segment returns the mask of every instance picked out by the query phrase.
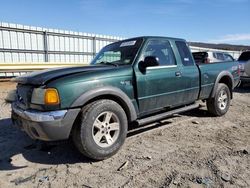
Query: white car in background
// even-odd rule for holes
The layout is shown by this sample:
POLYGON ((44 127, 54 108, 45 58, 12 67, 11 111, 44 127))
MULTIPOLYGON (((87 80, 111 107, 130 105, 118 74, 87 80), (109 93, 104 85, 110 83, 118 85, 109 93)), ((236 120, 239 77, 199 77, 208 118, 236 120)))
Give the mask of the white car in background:
POLYGON ((195 62, 199 64, 206 63, 212 63, 228 61, 234 61, 234 59, 230 54, 223 52, 207 51, 203 51, 205 52, 194 52, 192 53, 194 58, 195 62))
POLYGON ((239 57, 238 61, 239 61, 240 77, 241 82, 241 86, 246 83, 250 83, 250 51, 244 51, 246 52, 242 52, 242 53, 239 57))

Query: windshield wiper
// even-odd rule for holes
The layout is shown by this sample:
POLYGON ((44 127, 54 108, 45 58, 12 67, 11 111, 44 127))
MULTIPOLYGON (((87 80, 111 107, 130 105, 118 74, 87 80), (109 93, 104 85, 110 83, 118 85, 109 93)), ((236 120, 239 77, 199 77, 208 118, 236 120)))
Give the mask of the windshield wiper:
POLYGON ((114 63, 105 61, 103 61, 98 64, 101 64, 112 65, 118 67, 118 65, 114 63))

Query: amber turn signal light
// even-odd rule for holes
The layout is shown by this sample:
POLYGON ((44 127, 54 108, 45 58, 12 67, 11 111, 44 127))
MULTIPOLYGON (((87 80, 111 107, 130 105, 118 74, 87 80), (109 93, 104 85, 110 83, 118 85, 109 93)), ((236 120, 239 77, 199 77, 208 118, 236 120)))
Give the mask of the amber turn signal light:
POLYGON ((60 101, 58 93, 56 89, 52 88, 48 88, 47 90, 46 88, 45 95, 45 104, 48 105, 56 105, 60 103, 60 101))

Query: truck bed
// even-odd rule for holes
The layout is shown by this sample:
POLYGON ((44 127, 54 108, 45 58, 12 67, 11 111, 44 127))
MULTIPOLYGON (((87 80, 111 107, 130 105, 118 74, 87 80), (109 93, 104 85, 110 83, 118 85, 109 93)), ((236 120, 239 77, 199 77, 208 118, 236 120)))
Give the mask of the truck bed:
POLYGON ((210 95, 214 86, 216 79, 219 79, 218 75, 222 73, 225 71, 232 73, 234 81, 234 83, 232 83, 233 88, 238 84, 239 76, 238 72, 238 68, 239 62, 237 61, 233 61, 228 62, 222 62, 206 64, 197 64, 198 69, 199 67, 200 75, 200 90, 199 99, 207 99, 210 95))

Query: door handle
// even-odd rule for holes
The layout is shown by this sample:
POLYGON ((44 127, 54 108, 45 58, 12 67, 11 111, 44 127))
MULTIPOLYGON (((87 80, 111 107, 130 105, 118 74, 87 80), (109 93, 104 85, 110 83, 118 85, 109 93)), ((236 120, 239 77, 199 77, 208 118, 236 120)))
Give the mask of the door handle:
POLYGON ((175 76, 177 77, 181 77, 181 75, 182 75, 180 71, 176 71, 178 72, 175 72, 175 76))

